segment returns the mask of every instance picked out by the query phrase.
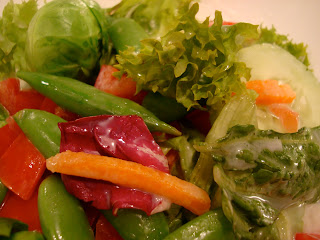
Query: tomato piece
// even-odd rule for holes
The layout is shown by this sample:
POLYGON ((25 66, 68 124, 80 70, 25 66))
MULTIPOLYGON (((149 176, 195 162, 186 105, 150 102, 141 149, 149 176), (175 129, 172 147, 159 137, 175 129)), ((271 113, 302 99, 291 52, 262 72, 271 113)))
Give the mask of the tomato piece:
POLYGON ((98 76, 94 85, 97 88, 108 93, 124 98, 130 99, 135 96, 136 88, 136 82, 129 78, 124 75, 119 79, 113 76, 113 73, 119 71, 119 70, 109 65, 102 65, 98 76))
POLYGON ((0 209, 0 217, 3 217, 16 219, 28 224, 28 230, 31 231, 37 231, 41 232, 41 227, 39 217, 37 202, 38 197, 38 193, 36 190, 28 200, 24 200, 9 190, 4 201, 0 209))
POLYGON ((58 106, 55 102, 50 99, 46 97, 45 97, 40 107, 40 110, 46 111, 51 113, 54 114, 55 112, 55 110, 58 106))
POLYGON ((3 184, 15 193, 25 200, 29 199, 32 195, 38 184, 46 168, 46 161, 42 154, 38 150, 28 139, 22 132, 13 142, 10 146, 0 158, 0 178, 3 184))
POLYGON ((10 115, 14 114, 18 111, 25 108, 38 109, 39 109, 44 99, 44 96, 34 90, 31 89, 27 90, 20 90, 20 83, 18 79, 12 78, 11 78, 1 81, 0 82, 0 103, 9 111, 10 115))
POLYGON ((96 227, 96 231, 95 240, 121 240, 123 239, 117 231, 107 219, 101 214, 97 222, 96 227))
POLYGON ((297 233, 295 236, 295 240, 320 240, 320 234, 316 234, 304 233, 297 233))
POLYGON ((194 110, 188 114, 187 113, 186 119, 191 122, 196 129, 202 133, 206 135, 209 131, 211 129, 212 125, 210 121, 210 114, 208 111, 204 111, 196 109, 194 110))
POLYGON ((7 121, 7 124, 1 128, 0 129, 0 157, 4 154, 7 149, 13 142, 20 133, 22 133, 21 129, 19 127, 15 121, 14 121, 13 117, 9 117, 6 121, 7 121))

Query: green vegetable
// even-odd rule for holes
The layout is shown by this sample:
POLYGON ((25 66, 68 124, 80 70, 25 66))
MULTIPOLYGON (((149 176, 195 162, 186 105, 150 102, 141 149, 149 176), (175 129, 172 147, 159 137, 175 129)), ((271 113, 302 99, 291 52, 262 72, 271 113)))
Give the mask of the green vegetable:
MULTIPOLYGON (((229 128, 238 124, 250 124, 257 125, 256 112, 255 98, 256 96, 254 92, 250 91, 245 94, 241 95, 236 95, 224 106, 206 137, 205 142, 211 144, 215 143, 216 140, 224 136, 227 132, 229 128)), ((213 164, 212 156, 206 154, 200 153, 200 156, 195 167, 192 172, 190 182, 196 185, 209 192, 213 184, 213 178, 212 174, 213 164)))
MULTIPOLYGON (((320 102, 320 83, 313 74, 306 66, 285 50, 275 45, 267 44, 257 44, 240 50, 237 56, 238 61, 244 62, 247 66, 251 68, 251 79, 273 79, 277 80, 281 83, 287 83, 296 93, 296 98, 292 105, 292 109, 299 114, 300 127, 314 127, 320 125, 320 105, 316 103, 320 102)), ((278 127, 280 124, 269 113, 260 110, 258 114, 258 125, 260 129, 272 129, 279 132, 284 131, 278 127)))
POLYGON ((99 5, 95 2, 91 0, 72 0, 68 1, 60 0, 55 0, 47 3, 36 13, 32 20, 28 29, 26 51, 26 57, 31 70, 58 75, 66 76, 83 80, 91 76, 93 72, 97 71, 102 54, 107 52, 107 44, 108 40, 107 29, 108 24, 103 12, 99 5))
POLYGON ((235 239, 233 233, 231 224, 228 220, 224 215, 222 209, 215 209, 217 210, 210 211, 190 221, 167 236, 164 240, 178 240, 182 239, 186 240, 190 239, 191 240, 195 239, 204 240, 208 239, 209 240, 217 240, 226 239, 230 240, 235 239))
POLYGON ((9 218, 0 218, 0 237, 10 237, 13 232, 22 231, 28 230, 28 225, 18 220, 13 219, 9 218))
POLYGON ((165 217, 163 213, 158 213, 148 216, 143 212, 138 210, 128 209, 121 209, 117 212, 117 216, 113 216, 112 211, 102 211, 103 214, 107 219, 115 228, 124 240, 141 240, 150 239, 159 240, 164 239, 164 237, 168 235, 169 231, 168 225, 165 217))
POLYGON ((135 51, 139 51, 140 47, 140 41, 148 37, 147 33, 144 30, 139 24, 132 19, 128 18, 120 18, 113 20, 109 28, 108 27, 108 32, 111 40, 117 52, 125 50, 129 47, 134 47, 135 51))
POLYGON ((6 120, 9 116, 9 113, 6 109, 1 103, 0 105, 0 128, 7 124, 6 120))
POLYGON ((37 0, 30 0, 28 1, 24 1, 20 4, 17 4, 12 1, 8 1, 7 5, 4 8, 2 14, 2 18, 0 18, 0 81, 8 77, 14 77, 17 70, 26 69, 27 67, 27 62, 25 58, 25 48, 27 32, 28 27, 31 20, 34 15, 37 11, 37 0))
POLYGON ((180 135, 179 131, 173 127, 161 121, 150 112, 135 102, 112 95, 99 90, 97 88, 70 78, 56 76, 40 73, 25 72, 19 71, 17 75, 31 85, 35 89, 41 93, 54 101, 60 106, 82 116, 88 116, 105 114, 120 115, 137 115, 143 118, 150 131, 161 131, 175 135, 180 135))
POLYGON ((3 200, 4 200, 8 190, 6 186, 3 184, 1 180, 0 181, 0 204, 2 204, 3 200))
POLYGON ((19 231, 21 232, 14 233, 10 239, 11 240, 44 240, 44 238, 41 233, 40 233, 36 231, 19 231))
POLYGON ((200 6, 196 3, 183 15, 174 29, 170 31, 159 40, 155 39, 146 39, 141 41, 142 47, 138 54, 131 49, 121 52, 117 57, 119 64, 118 68, 123 72, 125 72, 137 82, 137 91, 144 89, 160 93, 164 96, 174 98, 188 110, 193 107, 200 108, 205 104, 210 108, 216 108, 221 105, 230 100, 232 93, 240 94, 245 90, 245 86, 240 78, 250 79, 250 70, 242 63, 236 61, 236 52, 253 39, 257 39, 259 36, 256 26, 244 23, 239 23, 232 26, 222 26, 222 18, 221 13, 217 11, 214 24, 209 28, 209 19, 206 19, 202 24, 195 18, 200 6))
POLYGON ((139 1, 133 0, 123 0, 118 4, 108 10, 114 18, 129 18, 134 19, 138 24, 144 28, 145 32, 147 32, 151 38, 157 38, 161 37, 174 28, 178 23, 182 13, 188 9, 188 6, 191 1, 187 0, 143 0, 139 1))
POLYGON ((213 143, 200 146, 196 148, 203 153, 212 156, 215 163, 213 173, 215 181, 222 190, 222 207, 226 216, 233 224, 234 230, 238 238, 249 239, 265 239, 272 236, 272 239, 279 239, 281 229, 275 223, 281 211, 289 206, 315 202, 319 199, 320 187, 319 175, 320 171, 320 127, 314 128, 304 128, 293 134, 283 134, 268 130, 258 130, 252 125, 236 125, 229 130, 226 136, 213 143))
POLYGON ((61 134, 57 124, 60 122, 66 122, 63 119, 51 113, 39 110, 29 109, 25 109, 18 112, 13 116, 18 125, 28 138, 35 146, 44 156, 46 159, 59 153, 60 147, 60 142, 61 134))
POLYGON ((187 113, 187 109, 182 105, 175 100, 175 99, 163 96, 161 95, 162 94, 149 92, 143 100, 142 105, 143 106, 147 109, 154 113, 159 119, 165 122, 170 122, 181 119, 187 113))
POLYGON ((73 196, 67 192, 59 176, 55 175, 50 175, 40 184, 38 196, 38 204, 39 216, 42 230, 44 235, 47 240, 53 240, 58 239, 71 240, 75 239, 80 240, 87 240, 94 239, 94 235, 84 211, 81 206, 80 202, 73 196))

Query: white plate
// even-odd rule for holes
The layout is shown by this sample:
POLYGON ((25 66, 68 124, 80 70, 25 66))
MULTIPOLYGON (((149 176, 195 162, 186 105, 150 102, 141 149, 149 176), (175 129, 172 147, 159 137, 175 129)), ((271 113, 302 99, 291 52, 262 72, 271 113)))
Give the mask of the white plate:
MULTIPOLYGON (((209 16, 212 20, 215 10, 221 10, 225 21, 241 22, 240 21, 253 23, 254 24, 262 24, 269 27, 275 26, 279 33, 287 35, 296 42, 303 42, 308 45, 308 50, 311 66, 317 78, 320 80, 320 28, 318 24, 320 23, 320 0, 237 0, 202 0, 200 3, 200 10, 198 14, 199 20, 209 16)), ((109 7, 120 1, 118 0, 98 0, 98 1, 102 7, 109 7)), ((9 0, 0 0, 0 13, 9 0)), ((21 0, 14 0, 14 2, 21 2, 21 0)), ((40 3, 44 1, 39 1, 40 3)))

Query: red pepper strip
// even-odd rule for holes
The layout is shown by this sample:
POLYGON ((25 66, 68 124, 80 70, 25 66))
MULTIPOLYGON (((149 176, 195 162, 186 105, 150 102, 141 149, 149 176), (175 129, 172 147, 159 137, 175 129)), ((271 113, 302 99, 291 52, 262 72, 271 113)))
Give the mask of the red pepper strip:
POLYGON ((1 81, 0 82, 0 102, 9 112, 11 116, 20 110, 21 110, 25 108, 35 109, 39 109, 44 99, 44 96, 34 90, 31 89, 27 90, 20 90, 20 83, 18 79, 12 78, 11 78, 1 81))
POLYGON ((123 239, 117 231, 107 219, 101 214, 96 225, 96 229, 95 240, 123 240, 123 239))
POLYGON ((37 203, 38 195, 37 191, 34 191, 34 192, 30 199, 26 200, 21 199, 21 198, 9 190, 8 192, 5 199, 3 204, 0 209, 0 217, 4 217, 16 219, 21 221, 27 224, 28 225, 28 229, 29 231, 33 231, 35 230, 41 232, 41 227, 39 219, 38 208, 37 203))
POLYGON ((297 233, 295 236, 295 240, 320 240, 320 234, 316 234, 304 233, 297 233))
POLYGON ((35 190, 46 168, 46 161, 42 154, 34 146, 22 132, 14 141, 6 151, 0 158, 0 178, 5 186, 21 197, 22 199, 26 200, 30 198, 35 190))
POLYGON ((0 157, 2 156, 7 149, 13 142, 20 133, 22 133, 21 129, 19 127, 12 117, 10 117, 6 119, 7 123, 7 124, 1 128, 0 129, 0 157))

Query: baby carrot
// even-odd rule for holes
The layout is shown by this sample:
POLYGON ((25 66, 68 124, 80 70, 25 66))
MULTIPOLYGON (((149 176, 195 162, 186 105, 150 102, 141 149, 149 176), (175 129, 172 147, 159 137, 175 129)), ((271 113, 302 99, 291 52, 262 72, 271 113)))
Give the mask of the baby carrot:
POLYGON ((255 91, 260 95, 256 98, 256 103, 259 104, 263 105, 267 105, 275 103, 290 103, 295 99, 296 95, 295 93, 288 84, 281 84, 276 80, 251 80, 246 83, 246 87, 255 91))
POLYGON ((173 202, 186 208, 195 214, 200 215, 208 211, 210 207, 210 199, 208 195, 205 191, 189 182, 180 179, 174 176, 140 164, 115 158, 84 153, 85 152, 75 152, 67 151, 58 154, 48 159, 46 163, 49 170, 55 172, 71 175, 108 181, 121 186, 139 189, 148 192, 166 197, 173 202))

